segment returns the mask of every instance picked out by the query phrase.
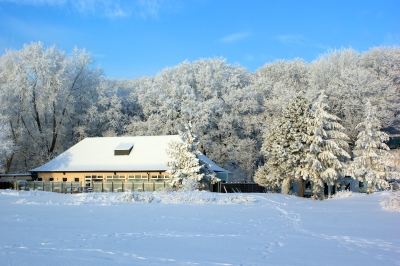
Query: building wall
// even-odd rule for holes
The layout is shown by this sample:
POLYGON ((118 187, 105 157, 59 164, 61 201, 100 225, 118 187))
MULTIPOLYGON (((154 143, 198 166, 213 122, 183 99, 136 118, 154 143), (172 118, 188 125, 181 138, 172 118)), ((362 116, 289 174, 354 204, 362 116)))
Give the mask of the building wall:
POLYGON ((170 180, 164 177, 169 175, 166 171, 156 172, 153 171, 149 172, 115 172, 38 172, 38 177, 37 181, 44 181, 67 182, 75 181, 82 182, 82 184, 88 179, 93 179, 106 181, 107 180, 139 181, 143 182, 158 181, 166 181, 170 180), (140 176, 142 177, 140 179, 131 177, 135 176, 140 176))
MULTIPOLYGON (((332 195, 339 191, 349 190, 353 192, 365 192, 359 186, 359 182, 360 181, 349 178, 342 178, 337 181, 337 183, 332 186, 328 185, 325 182, 326 187, 322 188, 321 193, 321 195, 332 195)), ((312 196, 314 192, 313 187, 313 182, 309 181, 303 181, 304 195, 304 196, 308 197, 312 196)), ((298 182, 294 183, 292 188, 293 192, 294 192, 298 194, 300 189, 298 182)))

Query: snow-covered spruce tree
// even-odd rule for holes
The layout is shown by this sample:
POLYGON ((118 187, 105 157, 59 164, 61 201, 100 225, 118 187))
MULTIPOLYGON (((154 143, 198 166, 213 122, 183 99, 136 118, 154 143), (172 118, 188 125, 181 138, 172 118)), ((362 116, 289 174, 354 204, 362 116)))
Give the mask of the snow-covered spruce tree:
POLYGON ((353 160, 350 168, 353 175, 361 181, 368 183, 368 189, 367 193, 373 193, 375 188, 384 188, 389 186, 387 180, 393 177, 397 174, 392 160, 393 156, 388 152, 389 148, 384 142, 388 141, 390 137, 385 133, 380 131, 381 125, 376 113, 376 108, 368 101, 365 106, 365 120, 357 125, 356 129, 362 130, 359 134, 353 150, 353 160))
POLYGON ((345 133, 341 132, 344 128, 339 122, 339 118, 329 113, 329 107, 326 103, 326 97, 322 92, 317 100, 313 105, 312 112, 310 112, 306 122, 307 126, 307 134, 305 138, 307 149, 303 155, 305 158, 301 165, 296 172, 296 176, 312 181, 314 193, 313 198, 318 199, 319 194, 324 184, 333 185, 339 178, 343 177, 346 167, 345 163, 350 160, 350 156, 347 151, 349 138, 345 133))
POLYGON ((261 149, 261 153, 265 156, 267 163, 256 172, 255 179, 260 185, 273 187, 276 186, 282 186, 282 193, 289 193, 291 184, 295 181, 300 183, 300 197, 303 193, 302 180, 298 179, 295 174, 303 159, 303 152, 306 148, 304 140, 307 132, 307 128, 306 119, 310 110, 310 103, 303 97, 299 95, 290 101, 289 105, 284 109, 282 118, 278 119, 265 134, 264 142, 261 149))
MULTIPOLYGON (((280 145, 274 145, 268 149, 268 153, 264 153, 265 157, 269 156, 265 165, 260 166, 256 172, 254 177, 254 181, 261 186, 268 188, 270 188, 272 192, 275 192, 275 189, 281 187, 284 177, 286 166, 287 158, 288 156, 280 145)), ((272 128, 266 135, 266 139, 271 139, 270 135, 272 135, 272 128)))
POLYGON ((186 130, 185 132, 179 132, 179 134, 183 140, 183 142, 174 142, 169 143, 169 148, 166 152, 172 157, 173 161, 167 163, 170 168, 168 171, 171 175, 171 186, 175 189, 190 190, 203 189, 207 188, 210 183, 213 184, 219 181, 214 172, 210 168, 209 164, 198 158, 200 153, 197 147, 198 141, 197 137, 193 133, 190 121, 189 124, 185 126, 186 130))

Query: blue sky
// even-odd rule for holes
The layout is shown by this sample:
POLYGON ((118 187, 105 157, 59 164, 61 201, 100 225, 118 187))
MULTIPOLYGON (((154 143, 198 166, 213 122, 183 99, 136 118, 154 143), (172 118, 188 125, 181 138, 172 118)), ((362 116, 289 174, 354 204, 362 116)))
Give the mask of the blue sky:
POLYGON ((7 49, 21 49, 24 43, 42 41, 46 47, 53 45, 68 52, 75 46, 92 52, 97 64, 101 65, 106 75, 111 78, 130 79, 145 76, 153 76, 165 68, 174 66, 186 60, 193 61, 202 58, 224 57, 231 64, 239 64, 249 71, 254 71, 265 64, 280 59, 292 59, 298 57, 310 62, 329 50, 351 47, 361 52, 376 46, 387 46, 400 45, 400 0, 357 1, 327 0, 312 1, 222 0, 134 0, 130 1, 116 0, 0 0, 0 55, 7 49))

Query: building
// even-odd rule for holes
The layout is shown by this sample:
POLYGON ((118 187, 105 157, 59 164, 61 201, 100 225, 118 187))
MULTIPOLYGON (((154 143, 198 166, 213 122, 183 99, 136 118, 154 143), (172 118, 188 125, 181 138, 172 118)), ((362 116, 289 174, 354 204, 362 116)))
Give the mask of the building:
MULTIPOLYGON (((111 182, 115 185, 112 190, 120 190, 124 191, 128 187, 143 187, 143 190, 148 190, 144 186, 153 186, 154 190, 158 188, 165 187, 169 180, 168 168, 167 163, 173 160, 167 155, 168 144, 172 141, 183 141, 178 135, 171 135, 167 136, 146 136, 124 137, 104 137, 86 138, 52 160, 40 167, 30 170, 35 181, 72 182, 76 183, 79 182, 80 186, 91 187, 102 184, 102 191, 109 191, 104 188, 103 182, 111 182)), ((230 172, 218 166, 203 154, 198 157, 211 165, 211 170, 215 172, 218 178, 224 181, 228 179, 230 172)))
MULTIPOLYGON (((320 193, 320 195, 328 196, 340 191, 346 191, 346 190, 354 192, 366 192, 367 187, 365 183, 352 178, 349 176, 345 176, 344 178, 340 178, 334 185, 329 185, 326 183, 324 183, 324 186, 320 193)), ((304 197, 311 197, 314 192, 314 187, 313 182, 309 181, 303 181, 304 197)), ((301 193, 300 192, 300 188, 298 183, 295 183, 291 189, 297 194, 301 193)))

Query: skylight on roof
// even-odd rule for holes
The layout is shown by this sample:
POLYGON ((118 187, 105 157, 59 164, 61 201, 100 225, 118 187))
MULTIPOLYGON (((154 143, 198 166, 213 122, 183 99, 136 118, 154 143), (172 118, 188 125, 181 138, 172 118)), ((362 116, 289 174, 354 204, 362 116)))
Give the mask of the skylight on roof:
POLYGON ((114 155, 129 155, 134 145, 133 143, 120 143, 114 150, 114 155))

